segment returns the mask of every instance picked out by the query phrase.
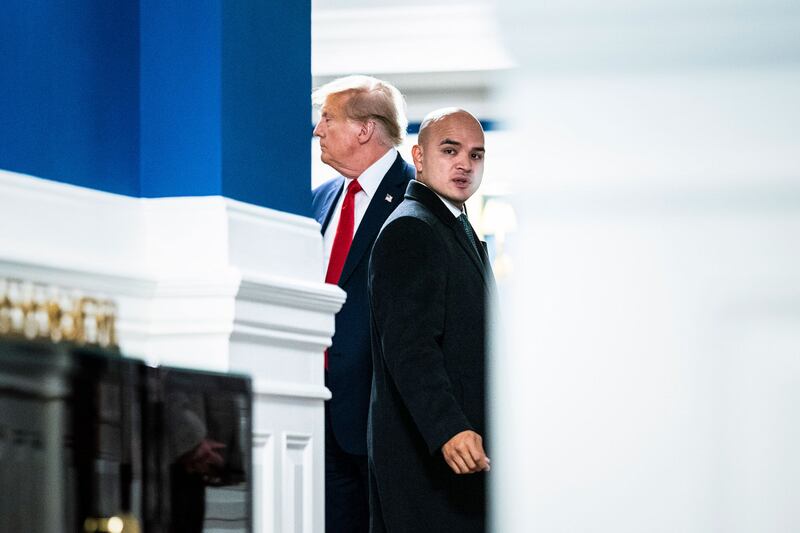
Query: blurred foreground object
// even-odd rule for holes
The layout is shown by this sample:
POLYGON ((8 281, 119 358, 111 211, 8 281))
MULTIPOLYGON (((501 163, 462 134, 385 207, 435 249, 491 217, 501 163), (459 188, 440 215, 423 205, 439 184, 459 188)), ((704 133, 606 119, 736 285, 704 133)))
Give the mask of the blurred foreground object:
POLYGON ((122 357, 117 351, 84 345, 17 338, 0 339, 0 494, 0 531, 35 531, 39 533, 87 532, 138 533, 139 529, 148 533, 197 532, 223 525, 232 532, 251 533, 251 392, 249 379, 239 376, 148 366, 137 360, 122 357), (181 439, 189 453, 207 440, 224 445, 211 467, 189 472, 171 443, 181 439), (175 403, 177 397, 190 397, 192 403, 175 403))
POLYGON ((501 20, 520 68, 499 92, 519 144, 513 199, 520 227, 505 244, 516 268, 501 287, 501 317, 496 332, 492 394, 499 448, 493 452, 494 531, 530 531, 735 533, 800 531, 800 456, 800 157, 800 3, 783 0, 765 2, 596 2, 546 3, 511 0, 501 3, 501 20))

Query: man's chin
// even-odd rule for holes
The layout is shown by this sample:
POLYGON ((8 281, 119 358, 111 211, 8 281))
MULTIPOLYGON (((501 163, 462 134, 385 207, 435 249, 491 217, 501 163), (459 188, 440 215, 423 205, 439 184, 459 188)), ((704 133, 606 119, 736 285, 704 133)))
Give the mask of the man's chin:
POLYGON ((473 192, 467 192, 463 190, 459 190, 450 194, 445 197, 452 202, 458 205, 464 204, 468 199, 472 196, 473 192))

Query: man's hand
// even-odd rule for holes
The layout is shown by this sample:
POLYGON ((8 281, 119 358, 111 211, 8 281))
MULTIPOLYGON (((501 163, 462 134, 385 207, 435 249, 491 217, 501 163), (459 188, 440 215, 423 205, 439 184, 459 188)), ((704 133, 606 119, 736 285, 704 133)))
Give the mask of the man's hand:
POLYGON ((477 472, 490 470, 490 460, 486 455, 482 443, 482 438, 478 433, 468 430, 457 434, 442 446, 443 457, 452 470, 457 474, 468 474, 477 472))

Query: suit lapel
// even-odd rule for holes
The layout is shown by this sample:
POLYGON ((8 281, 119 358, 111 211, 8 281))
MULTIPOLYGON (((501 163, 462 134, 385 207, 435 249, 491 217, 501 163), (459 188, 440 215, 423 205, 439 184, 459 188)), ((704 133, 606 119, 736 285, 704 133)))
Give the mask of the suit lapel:
POLYGON ((328 190, 324 199, 323 200, 322 207, 320 211, 322 219, 317 221, 321 224, 321 233, 324 234, 333 214, 334 208, 343 190, 345 179, 340 176, 328 190))
POLYGON ((488 279, 489 271, 487 270, 488 258, 486 258, 486 265, 479 256, 475 246, 470 243, 467 234, 453 215, 434 192, 424 185, 415 181, 409 183, 406 196, 410 198, 418 201, 424 205, 431 211, 446 225, 453 231, 456 240, 470 260, 473 265, 479 272, 484 283, 489 286, 491 281, 488 279))
POLYGON ((405 187, 412 175, 405 171, 406 164, 399 154, 397 158, 384 177, 371 200, 355 234, 339 280, 339 286, 343 286, 366 253, 371 247, 379 231, 386 219, 402 200, 405 187), (391 196, 391 201, 386 199, 391 196))

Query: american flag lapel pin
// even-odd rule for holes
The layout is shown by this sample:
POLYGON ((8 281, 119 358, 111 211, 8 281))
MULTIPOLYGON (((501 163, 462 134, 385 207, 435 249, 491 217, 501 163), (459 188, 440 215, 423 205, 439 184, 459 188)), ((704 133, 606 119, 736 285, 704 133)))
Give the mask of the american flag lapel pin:
POLYGON ((394 200, 393 199, 392 195, 388 194, 385 197, 385 201, 389 203, 390 203, 394 200))

